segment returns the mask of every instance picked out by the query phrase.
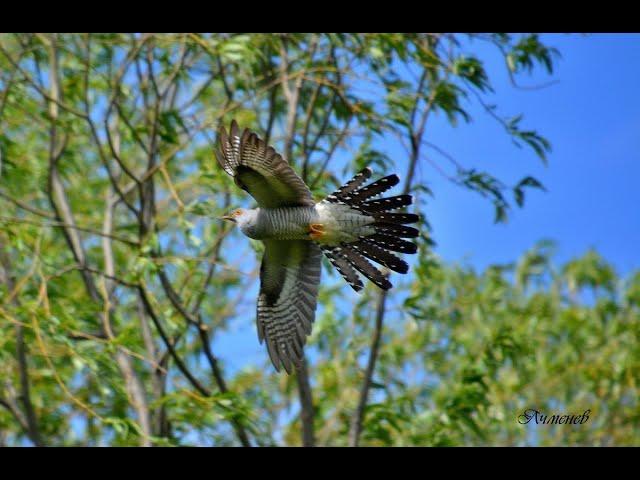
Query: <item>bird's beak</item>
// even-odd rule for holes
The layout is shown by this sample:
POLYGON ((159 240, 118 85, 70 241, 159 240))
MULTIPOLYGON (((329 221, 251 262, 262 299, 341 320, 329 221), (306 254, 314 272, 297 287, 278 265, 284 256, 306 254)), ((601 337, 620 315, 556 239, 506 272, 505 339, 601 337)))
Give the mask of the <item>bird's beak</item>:
POLYGON ((219 219, 226 220, 234 222, 236 221, 235 218, 229 215, 224 215, 220 217, 219 218, 219 219))

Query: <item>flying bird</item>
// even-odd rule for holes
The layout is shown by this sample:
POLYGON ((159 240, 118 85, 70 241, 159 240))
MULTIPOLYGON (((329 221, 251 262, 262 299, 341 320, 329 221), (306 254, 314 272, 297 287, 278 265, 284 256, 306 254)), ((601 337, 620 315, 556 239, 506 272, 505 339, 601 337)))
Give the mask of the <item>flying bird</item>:
POLYGON ((370 260, 399 273, 408 273, 408 264, 389 251, 412 254, 417 252, 417 245, 405 239, 419 236, 418 230, 407 225, 419 221, 418 214, 391 212, 413 203, 410 195, 375 198, 400 182, 395 173, 364 186, 373 171, 367 167, 333 193, 319 202, 315 202, 308 187, 283 157, 254 133, 246 129, 241 133, 234 119, 227 134, 225 127, 220 127, 216 157, 221 167, 233 178, 235 183, 257 201, 259 207, 252 209, 236 209, 221 218, 235 223, 246 236, 262 241, 265 246, 260 272, 260 289, 257 304, 257 330, 260 343, 266 342, 268 354, 277 372, 282 366, 289 375, 294 367, 300 366, 306 338, 310 333, 315 316, 323 253, 356 292, 364 287, 358 271, 384 291, 393 287, 388 278, 370 260))

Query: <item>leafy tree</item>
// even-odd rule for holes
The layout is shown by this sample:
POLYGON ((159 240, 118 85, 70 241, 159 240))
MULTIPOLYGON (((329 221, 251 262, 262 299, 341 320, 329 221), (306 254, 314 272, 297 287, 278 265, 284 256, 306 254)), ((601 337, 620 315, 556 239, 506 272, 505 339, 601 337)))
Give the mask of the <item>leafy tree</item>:
POLYGON ((526 430, 514 420, 524 406, 594 409, 593 421, 582 429, 539 429, 538 444, 581 443, 627 444, 635 441, 637 352, 638 277, 621 286, 614 271, 593 252, 557 272, 551 268, 544 248, 528 253, 516 267, 496 267, 480 274, 465 268, 443 266, 430 252, 431 238, 426 221, 415 272, 389 296, 370 288, 357 298, 327 269, 316 324, 302 373, 289 377, 275 374, 265 361, 255 362, 218 357, 215 342, 231 339, 235 328, 253 328, 259 244, 242 241, 215 217, 232 206, 250 202, 214 163, 215 128, 233 119, 259 132, 285 155, 319 197, 365 163, 381 170, 406 166, 404 191, 417 195, 421 213, 429 187, 415 173, 423 161, 456 184, 479 193, 494 204, 496 221, 504 221, 512 205, 523 206, 528 188, 543 188, 530 174, 512 186, 476 166, 467 166, 425 139, 430 118, 441 116, 453 125, 472 120, 468 105, 476 101, 516 144, 530 147, 544 162, 551 146, 540 134, 523 126, 522 116, 504 117, 491 102, 492 86, 481 57, 469 53, 479 41, 500 51, 515 88, 520 77, 541 68, 551 73, 557 52, 534 34, 4 34, 0 36, 0 319, 0 443, 10 445, 421 445, 529 442, 526 430), (406 162, 395 164, 387 153, 391 141, 406 149, 406 162), (595 301, 582 301, 586 287, 595 301))

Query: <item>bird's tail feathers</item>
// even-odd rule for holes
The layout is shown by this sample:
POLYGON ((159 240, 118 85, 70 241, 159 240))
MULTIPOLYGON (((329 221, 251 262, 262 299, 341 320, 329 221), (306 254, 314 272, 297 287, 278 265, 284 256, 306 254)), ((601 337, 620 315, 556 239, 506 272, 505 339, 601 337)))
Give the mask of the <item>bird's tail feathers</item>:
POLYGON ((340 246, 327 246, 321 247, 324 253, 330 261, 351 287, 358 293, 363 287, 362 281, 356 272, 356 270, 370 280, 380 288, 384 290, 390 289, 392 285, 385 274, 368 261, 363 254, 353 247, 353 244, 343 244, 340 246))
POLYGON ((356 271, 361 273, 379 287, 388 291, 392 286, 386 275, 373 265, 370 260, 398 273, 407 273, 409 265, 391 252, 412 254, 417 252, 416 244, 402 239, 419 237, 419 230, 405 225, 418 222, 420 218, 417 214, 391 211, 412 205, 412 196, 407 194, 383 198, 376 198, 400 182, 396 174, 387 176, 363 186, 372 173, 370 168, 365 168, 337 190, 326 198, 325 202, 345 204, 374 219, 375 234, 360 237, 358 241, 332 246, 322 247, 325 254, 356 292, 362 289, 362 282, 353 278, 358 277, 356 271))

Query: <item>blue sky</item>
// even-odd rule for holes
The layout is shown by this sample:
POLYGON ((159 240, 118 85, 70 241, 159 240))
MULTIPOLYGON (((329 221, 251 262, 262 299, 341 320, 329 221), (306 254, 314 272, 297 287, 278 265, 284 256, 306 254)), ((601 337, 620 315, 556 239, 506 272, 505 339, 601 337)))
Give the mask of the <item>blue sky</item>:
POLYGON ((638 92, 640 76, 640 35, 628 34, 561 35, 549 34, 541 36, 545 42, 557 48, 562 56, 556 63, 554 74, 521 79, 520 85, 535 85, 555 80, 553 85, 538 90, 518 90, 511 86, 501 59, 479 44, 471 45, 472 51, 483 53, 495 91, 493 101, 503 115, 524 114, 524 126, 536 129, 552 142, 552 149, 547 168, 529 151, 515 147, 496 123, 478 108, 471 108, 475 122, 452 129, 439 120, 429 125, 428 139, 444 148, 465 165, 483 168, 506 180, 514 183, 525 174, 533 174, 546 185, 548 192, 529 191, 524 209, 514 209, 507 224, 493 224, 493 207, 489 202, 446 181, 426 164, 419 173, 430 183, 435 195, 427 210, 437 245, 436 252, 446 260, 458 261, 482 268, 491 263, 507 263, 515 259, 538 240, 547 237, 557 242, 557 262, 584 253, 590 246, 596 249, 623 275, 640 266, 640 99, 638 92))

